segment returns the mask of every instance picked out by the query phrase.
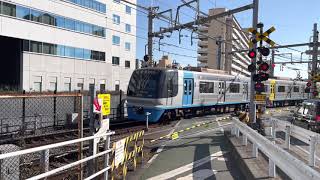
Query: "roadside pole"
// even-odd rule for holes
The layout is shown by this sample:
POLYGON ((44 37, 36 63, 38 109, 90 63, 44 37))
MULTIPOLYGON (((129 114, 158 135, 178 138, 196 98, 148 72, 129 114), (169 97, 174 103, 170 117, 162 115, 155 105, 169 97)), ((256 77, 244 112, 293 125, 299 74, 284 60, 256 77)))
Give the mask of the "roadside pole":
MULTIPOLYGON (((255 96, 255 91, 254 86, 255 82, 253 81, 253 77, 255 73, 254 70, 252 73, 251 71, 251 76, 250 93, 250 119, 251 123, 255 124, 256 122, 256 113, 255 96)), ((253 26, 252 24, 253 29, 257 29, 258 19, 258 14, 259 0, 253 0, 253 26)), ((256 57, 252 58, 252 63, 255 67, 256 65, 256 57)), ((257 50, 257 46, 256 42, 253 46, 253 50, 255 51, 257 50)))

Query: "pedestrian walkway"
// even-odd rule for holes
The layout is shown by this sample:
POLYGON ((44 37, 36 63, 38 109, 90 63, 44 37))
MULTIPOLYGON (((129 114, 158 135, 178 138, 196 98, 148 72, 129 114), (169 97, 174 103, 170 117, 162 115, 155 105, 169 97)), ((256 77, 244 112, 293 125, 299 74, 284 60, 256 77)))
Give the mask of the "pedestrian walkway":
MULTIPOLYGON (((143 172, 140 177, 140 179, 158 180, 165 179, 221 179, 225 180, 240 179, 243 177, 239 170, 230 157, 230 150, 227 144, 222 128, 218 127, 229 123, 227 122, 214 122, 216 123, 211 123, 207 126, 192 130, 180 135, 179 139, 165 142, 159 149, 158 152, 159 152, 155 159, 152 159, 149 165, 143 172)), ((201 119, 197 120, 185 120, 181 122, 179 127, 184 127, 201 121, 201 119)), ((176 131, 182 130, 178 128, 176 131)))

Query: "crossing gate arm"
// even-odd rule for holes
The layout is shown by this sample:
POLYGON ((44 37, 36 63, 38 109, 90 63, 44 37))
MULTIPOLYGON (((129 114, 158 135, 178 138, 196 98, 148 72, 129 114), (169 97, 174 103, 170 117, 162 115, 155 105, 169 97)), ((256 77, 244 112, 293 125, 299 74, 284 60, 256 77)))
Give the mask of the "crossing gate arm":
POLYGON ((245 124, 241 122, 236 118, 233 118, 234 128, 238 129, 241 132, 243 136, 247 138, 259 149, 269 158, 269 163, 271 159, 271 161, 293 180, 302 180, 300 179, 316 180, 320 179, 320 173, 310 167, 303 162, 287 152, 277 145, 272 143, 272 142, 245 124))

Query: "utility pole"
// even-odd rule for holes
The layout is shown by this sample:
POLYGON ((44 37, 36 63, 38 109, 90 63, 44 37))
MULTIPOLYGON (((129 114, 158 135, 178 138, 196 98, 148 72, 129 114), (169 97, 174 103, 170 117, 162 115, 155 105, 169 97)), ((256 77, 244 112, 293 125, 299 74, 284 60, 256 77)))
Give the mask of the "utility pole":
POLYGON ((275 51, 276 50, 272 49, 271 54, 271 59, 270 68, 271 66, 270 71, 270 77, 274 77, 274 67, 273 66, 275 62, 275 58, 274 60, 275 56, 275 51))
POLYGON ((154 9, 153 7, 149 7, 148 12, 149 10, 148 15, 148 53, 149 61, 147 62, 149 66, 152 66, 153 64, 153 23, 154 13, 154 9))
MULTIPOLYGON (((255 89, 254 87, 255 83, 253 79, 255 72, 251 72, 251 76, 250 93, 250 119, 251 123, 256 123, 256 113, 255 96, 255 89)), ((258 20, 258 16, 259 0, 253 0, 253 21, 252 25, 253 29, 257 29, 258 20)), ((256 65, 256 58, 255 56, 252 60, 252 63, 255 67, 256 65)), ((255 51, 257 50, 257 46, 256 42, 253 46, 253 50, 255 51)))
MULTIPOLYGON (((318 57, 318 36, 317 23, 314 24, 313 33, 313 41, 312 58, 312 67, 311 76, 313 76, 317 74, 318 57)), ((318 90, 316 90, 317 86, 316 88, 316 83, 312 83, 312 96, 310 97, 314 98, 315 97, 313 93, 314 92, 318 90)))

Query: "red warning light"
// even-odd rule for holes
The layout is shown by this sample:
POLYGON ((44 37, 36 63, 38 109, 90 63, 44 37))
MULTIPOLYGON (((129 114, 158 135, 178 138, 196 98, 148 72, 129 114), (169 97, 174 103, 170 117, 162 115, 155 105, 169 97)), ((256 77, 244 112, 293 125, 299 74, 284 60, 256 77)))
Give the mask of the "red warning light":
POLYGON ((272 64, 272 66, 274 69, 276 65, 274 64, 272 64))
POLYGON ((307 87, 310 87, 312 85, 311 81, 308 81, 307 83, 307 87))
POLYGON ((266 71, 270 68, 269 67, 268 63, 265 62, 261 64, 260 63, 259 70, 266 71))
POLYGON ((256 56, 256 51, 252 50, 250 50, 248 54, 249 57, 251 58, 255 58, 256 56))

